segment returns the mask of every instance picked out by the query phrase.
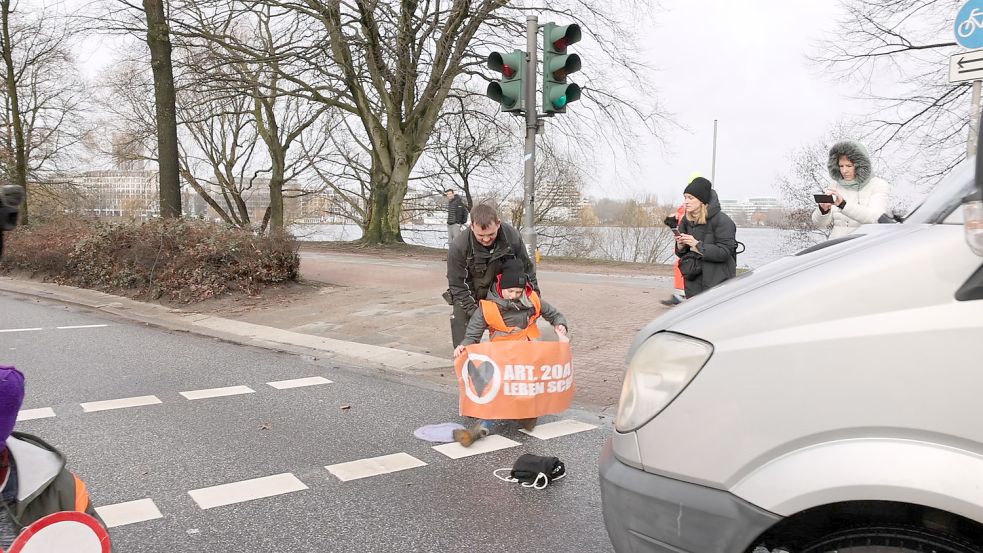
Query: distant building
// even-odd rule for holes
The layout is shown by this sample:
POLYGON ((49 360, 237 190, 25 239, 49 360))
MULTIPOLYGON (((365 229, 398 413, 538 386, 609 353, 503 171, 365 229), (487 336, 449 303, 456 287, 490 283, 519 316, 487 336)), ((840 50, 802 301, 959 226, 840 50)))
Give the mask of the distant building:
POLYGON ((75 181, 85 199, 83 213, 99 217, 145 219, 159 215, 158 172, 148 170, 107 170, 105 171, 88 171, 81 174, 75 181))
POLYGON ((728 199, 720 199, 721 210, 729 215, 738 226, 764 226, 775 220, 781 216, 783 208, 778 199, 773 197, 753 197, 742 200, 728 199))

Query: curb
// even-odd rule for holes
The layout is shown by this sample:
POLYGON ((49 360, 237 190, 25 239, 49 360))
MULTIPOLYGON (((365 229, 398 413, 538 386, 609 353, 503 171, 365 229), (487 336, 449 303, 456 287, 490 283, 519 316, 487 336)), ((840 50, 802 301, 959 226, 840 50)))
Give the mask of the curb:
POLYGON ((300 333, 142 302, 102 292, 55 284, 0 277, 0 292, 50 300, 89 308, 130 320, 166 329, 216 338, 235 343, 300 354, 313 355, 338 361, 372 366, 407 373, 454 368, 449 359, 391 348, 346 341, 300 333))

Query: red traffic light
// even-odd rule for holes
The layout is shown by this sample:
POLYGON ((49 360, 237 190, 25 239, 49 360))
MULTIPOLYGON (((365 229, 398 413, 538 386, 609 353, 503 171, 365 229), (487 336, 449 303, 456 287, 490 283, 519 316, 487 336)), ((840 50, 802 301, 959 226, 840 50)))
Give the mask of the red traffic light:
POLYGON ((511 78, 515 75, 516 71, 512 67, 507 64, 503 64, 501 71, 505 78, 511 78))
POLYGON ((547 30, 547 37, 554 50, 559 53, 565 53, 566 48, 570 45, 580 41, 582 37, 581 26, 574 24, 565 26, 559 26, 551 25, 547 30))

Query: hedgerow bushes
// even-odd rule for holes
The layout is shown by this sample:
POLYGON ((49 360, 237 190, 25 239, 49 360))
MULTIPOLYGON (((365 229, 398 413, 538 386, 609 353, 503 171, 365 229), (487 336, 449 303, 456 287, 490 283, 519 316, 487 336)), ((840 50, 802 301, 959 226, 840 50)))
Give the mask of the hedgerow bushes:
POLYGON ((253 295, 268 285, 296 280, 299 267, 298 243, 289 236, 259 237, 249 232, 193 220, 154 220, 144 223, 108 223, 74 219, 61 219, 40 225, 17 229, 5 235, 3 257, 0 261, 0 272, 23 271, 34 276, 64 284, 107 291, 119 291, 131 296, 187 302, 196 302, 232 292, 242 292, 253 295))

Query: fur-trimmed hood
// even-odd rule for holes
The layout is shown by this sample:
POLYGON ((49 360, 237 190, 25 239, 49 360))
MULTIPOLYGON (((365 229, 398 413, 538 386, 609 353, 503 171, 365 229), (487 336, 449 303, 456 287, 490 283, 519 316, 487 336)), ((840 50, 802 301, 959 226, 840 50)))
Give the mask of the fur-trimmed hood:
POLYGON ((846 140, 835 143, 829 150, 828 169, 830 176, 841 186, 860 188, 867 184, 873 176, 871 161, 867 149, 860 143, 853 141, 846 140), (855 165, 855 181, 844 181, 838 166, 838 160, 843 154, 855 165))

